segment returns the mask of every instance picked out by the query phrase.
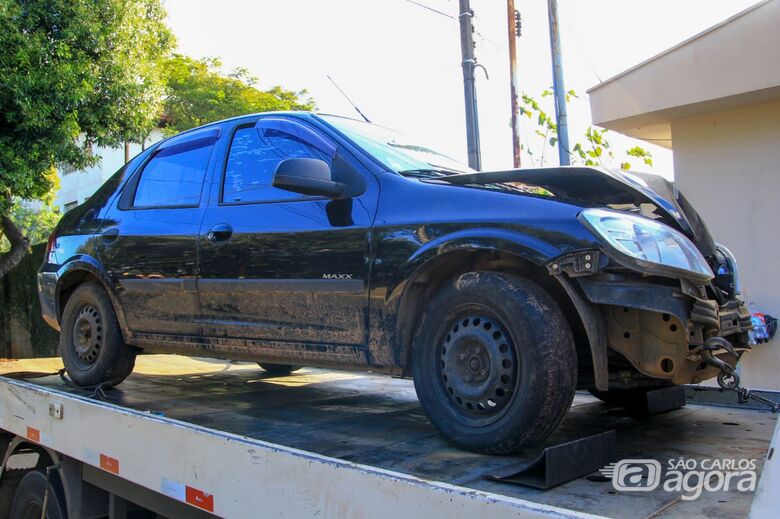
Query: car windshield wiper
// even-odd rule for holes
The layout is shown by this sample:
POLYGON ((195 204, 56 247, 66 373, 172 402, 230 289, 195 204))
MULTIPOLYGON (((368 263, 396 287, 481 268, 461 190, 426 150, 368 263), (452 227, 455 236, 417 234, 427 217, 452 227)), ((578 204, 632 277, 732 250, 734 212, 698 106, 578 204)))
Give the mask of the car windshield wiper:
POLYGON ((399 174, 409 177, 418 178, 439 178, 462 173, 454 170, 439 168, 424 168, 420 169, 414 169, 399 171, 399 174))

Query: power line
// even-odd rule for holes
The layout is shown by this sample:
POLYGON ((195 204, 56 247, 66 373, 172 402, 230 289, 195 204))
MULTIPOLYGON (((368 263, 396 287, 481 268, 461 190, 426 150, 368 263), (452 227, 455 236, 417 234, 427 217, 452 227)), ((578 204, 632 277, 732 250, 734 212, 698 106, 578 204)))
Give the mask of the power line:
MULTIPOLYGON (((456 21, 458 18, 450 14, 424 4, 415 0, 405 0, 407 2, 450 19, 451 20, 456 21)), ((475 35, 481 40, 492 45, 497 48, 499 48, 499 44, 494 41, 478 31, 475 31, 475 35)))
POLYGON ((414 0, 406 0, 407 2, 418 6, 425 9, 454 20, 457 18, 454 16, 429 6, 421 3, 414 0))

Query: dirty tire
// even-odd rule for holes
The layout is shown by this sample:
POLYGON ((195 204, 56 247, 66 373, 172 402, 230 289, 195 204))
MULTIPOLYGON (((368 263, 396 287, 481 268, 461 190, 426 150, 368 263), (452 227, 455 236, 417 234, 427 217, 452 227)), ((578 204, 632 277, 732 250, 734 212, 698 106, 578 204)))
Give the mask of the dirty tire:
MULTIPOLYGON (((11 507, 10 519, 27 519, 33 517, 41 517, 43 509, 43 501, 47 486, 46 476, 42 471, 32 470, 22 478, 16 490, 11 507)), ((50 519, 62 519, 66 516, 60 501, 61 497, 55 490, 54 486, 48 483, 48 497, 45 518, 50 519)))
POLYGON ((282 364, 275 364, 259 363, 257 364, 267 372, 272 375, 282 376, 291 374, 293 372, 300 370, 302 366, 297 366, 282 364))
POLYGON ((77 288, 70 297, 63 312, 60 336, 60 348, 64 365, 69 376, 78 386, 89 387, 100 385, 116 386, 129 376, 134 367, 137 350, 130 346, 125 345, 111 301, 101 286, 95 283, 85 283, 77 288))
POLYGON ((559 425, 571 405, 576 385, 576 353, 572 332, 559 307, 545 291, 531 281, 511 274, 488 272, 471 272, 460 276, 440 289, 427 306, 415 334, 413 349, 413 375, 418 398, 426 414, 444 437, 461 448, 483 453, 500 454, 516 452, 545 440, 559 425))

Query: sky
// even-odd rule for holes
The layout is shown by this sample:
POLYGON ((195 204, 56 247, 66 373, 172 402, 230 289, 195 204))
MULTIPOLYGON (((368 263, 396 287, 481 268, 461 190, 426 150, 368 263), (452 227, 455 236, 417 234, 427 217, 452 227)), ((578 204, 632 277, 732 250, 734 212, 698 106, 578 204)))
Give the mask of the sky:
MULTIPOLYGON (((445 14, 440 14, 405 0, 164 0, 171 27, 178 40, 179 52, 195 57, 220 57, 226 70, 243 66, 258 78, 261 89, 276 85, 295 90, 307 89, 321 112, 359 117, 327 78, 329 74, 372 121, 396 130, 466 163, 466 141, 457 0, 413 0, 445 14)), ((591 122, 586 90, 754 4, 757 0, 558 0, 565 84, 580 95, 568 105, 571 144, 580 141, 591 122)), ((474 54, 487 71, 489 79, 477 69, 477 92, 484 170, 512 167, 506 4, 501 0, 472 0, 477 47, 474 54)), ((546 0, 515 0, 522 15, 523 32, 518 42, 518 73, 520 90, 536 97, 552 84, 546 0)), ((610 132, 607 137, 616 151, 615 166, 624 156, 622 151, 638 143, 653 153, 654 165, 651 169, 633 159, 633 169, 674 177, 671 151, 610 132)), ((534 135, 535 123, 523 118, 523 141, 535 154, 523 157, 523 166, 540 165, 543 150, 540 138, 534 135)), ((544 152, 544 165, 557 165, 557 149, 544 152)), ((554 112, 550 97, 545 99, 547 112, 554 112)))

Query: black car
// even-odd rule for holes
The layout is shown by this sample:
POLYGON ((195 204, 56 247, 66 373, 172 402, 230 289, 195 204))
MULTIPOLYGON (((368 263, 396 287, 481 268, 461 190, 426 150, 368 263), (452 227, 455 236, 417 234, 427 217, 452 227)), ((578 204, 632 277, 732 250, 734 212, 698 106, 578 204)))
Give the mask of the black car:
POLYGON ((447 157, 382 127, 341 117, 301 113, 270 113, 235 118, 188 131, 154 145, 130 161, 84 204, 66 214, 51 237, 38 285, 45 320, 61 332, 60 347, 68 374, 79 386, 117 385, 131 373, 138 352, 166 352, 256 361, 272 374, 287 374, 302 366, 364 369, 413 377, 421 405, 444 436, 463 448, 495 453, 512 452, 545 439, 564 418, 576 388, 588 389, 603 400, 632 406, 651 388, 703 381, 734 365, 747 346, 750 317, 741 298, 735 260, 725 247, 715 244, 700 218, 673 184, 660 177, 600 168, 577 167, 475 172, 447 157))

